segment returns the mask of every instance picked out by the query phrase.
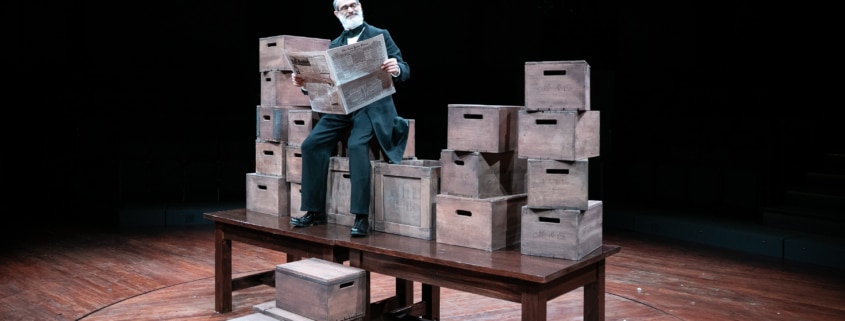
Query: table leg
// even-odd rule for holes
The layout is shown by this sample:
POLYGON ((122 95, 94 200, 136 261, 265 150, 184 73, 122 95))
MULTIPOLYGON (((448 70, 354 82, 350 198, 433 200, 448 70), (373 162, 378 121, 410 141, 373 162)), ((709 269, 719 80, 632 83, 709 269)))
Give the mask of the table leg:
POLYGON ((428 320, 440 320, 440 287, 427 284, 423 283, 421 288, 422 300, 426 302, 426 308, 423 316, 422 317, 428 320))
POLYGON ((585 321, 601 321, 605 320, 605 261, 601 260, 595 264, 596 274, 596 282, 584 285, 584 310, 583 312, 585 321))
POLYGON ((219 313, 232 312, 232 245, 231 240, 226 239, 223 230, 223 224, 216 222, 215 225, 215 311, 219 313))
POLYGON ((521 303, 522 321, 546 321, 547 313, 547 298, 544 292, 541 291, 537 285, 531 285, 523 289, 521 303))

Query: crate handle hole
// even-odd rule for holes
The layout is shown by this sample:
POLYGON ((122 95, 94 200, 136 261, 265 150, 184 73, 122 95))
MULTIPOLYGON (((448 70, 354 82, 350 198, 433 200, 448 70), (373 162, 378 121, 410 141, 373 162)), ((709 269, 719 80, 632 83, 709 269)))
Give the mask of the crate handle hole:
POLYGON ((534 122, 538 125, 553 125, 557 124, 557 120, 555 119, 539 119, 534 122))
POLYGON ((461 210, 456 210, 456 212, 458 215, 465 216, 472 216, 472 215, 471 211, 461 210))
POLYGON ((569 174, 569 169, 547 169, 546 172, 548 174, 569 174))
POLYGON ((544 76, 562 76, 566 75, 566 70, 544 70, 543 72, 544 76))
POLYGON ((341 177, 348 179, 350 178, 350 174, 345 173, 341 175, 343 176, 341 177))
POLYGON ((340 288, 344 288, 352 286, 354 283, 354 281, 350 281, 352 282, 348 282, 341 284, 340 283, 340 288))
POLYGON ((464 114, 464 118, 467 119, 483 119, 483 115, 479 114, 464 114))
POLYGON ((539 217, 539 221, 541 222, 548 223, 560 223, 560 219, 559 218, 555 218, 539 217))
POLYGON ((463 166, 464 165, 464 161, 460 160, 458 160, 454 161, 455 164, 459 166, 463 166))
POLYGON ((302 126, 300 125, 304 125, 304 121, 302 120, 294 120, 294 124, 297 125, 302 126))
POLYGON ((267 150, 263 151, 263 154, 269 156, 275 155, 274 154, 274 152, 270 150, 267 150))
POLYGON ((267 190, 267 186, 265 185, 258 185, 258 189, 263 190, 267 190))

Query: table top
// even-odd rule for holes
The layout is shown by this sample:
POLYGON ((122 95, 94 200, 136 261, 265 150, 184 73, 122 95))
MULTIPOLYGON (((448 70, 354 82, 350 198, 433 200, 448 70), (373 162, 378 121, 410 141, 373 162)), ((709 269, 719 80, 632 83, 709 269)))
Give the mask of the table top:
POLYGON ((276 216, 239 209, 205 213, 205 218, 225 223, 260 230, 271 233, 331 244, 367 252, 387 255, 462 269, 477 271, 534 282, 545 283, 558 278, 570 272, 600 261, 620 251, 620 246, 605 244, 579 260, 571 260, 521 254, 519 243, 503 249, 491 251, 440 243, 435 240, 428 240, 381 232, 373 232, 368 237, 352 238, 349 232, 350 227, 334 224, 329 224, 303 228, 295 228, 289 225, 290 216, 276 216))

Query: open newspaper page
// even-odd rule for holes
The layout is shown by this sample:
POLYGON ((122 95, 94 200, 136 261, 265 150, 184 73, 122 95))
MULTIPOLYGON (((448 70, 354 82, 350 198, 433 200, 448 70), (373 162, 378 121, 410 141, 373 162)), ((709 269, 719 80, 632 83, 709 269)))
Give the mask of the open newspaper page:
POLYGON ((296 73, 305 78, 312 109, 319 112, 337 114, 348 114, 377 100, 395 93, 395 89, 390 75, 381 70, 381 65, 387 58, 387 54, 383 36, 379 36, 349 45, 330 49, 324 52, 288 52, 287 56, 296 73))

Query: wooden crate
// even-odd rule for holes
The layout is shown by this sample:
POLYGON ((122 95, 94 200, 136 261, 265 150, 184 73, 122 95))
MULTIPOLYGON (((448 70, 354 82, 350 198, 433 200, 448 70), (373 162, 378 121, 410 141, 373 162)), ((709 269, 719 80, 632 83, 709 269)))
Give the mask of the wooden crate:
POLYGON ((246 173, 246 210, 281 216, 289 216, 289 188, 284 177, 260 174, 256 173, 246 173))
POLYGON ((300 51, 320 51, 327 50, 330 44, 330 40, 326 39, 305 37, 289 35, 276 35, 278 36, 265 37, 259 39, 259 71, 276 70, 293 71, 292 67, 285 57, 285 50, 300 51))
POLYGON ((566 160, 571 161, 599 156, 600 144, 600 111, 533 111, 521 110, 519 114, 519 122, 518 157, 523 158, 566 160))
POLYGON ((440 193, 473 198, 484 198, 525 193, 525 178, 527 163, 527 159, 519 159, 515 151, 496 153, 457 151, 445 149, 441 151, 442 178, 440 193))
POLYGON ((287 182, 296 183, 301 183, 302 177, 302 159, 301 146, 290 145, 286 145, 285 150, 285 158, 286 156, 285 165, 286 163, 285 172, 285 178, 287 182))
MULTIPOLYGON (((351 183, 349 169, 349 160, 347 157, 333 156, 330 161, 326 202, 327 214, 327 219, 329 223, 347 226, 353 226, 355 217, 351 210, 351 183)), ((373 167, 375 163, 381 161, 370 161, 371 173, 370 177, 371 183, 370 203, 369 212, 373 214, 374 210, 373 194, 372 191, 373 167)))
POLYGON ((283 177, 285 176, 285 143, 266 141, 257 138, 255 148, 255 172, 261 174, 283 177))
POLYGON ((440 179, 440 161, 434 160, 405 160, 398 164, 391 164, 383 162, 373 163, 374 212, 373 230, 428 240, 435 239, 435 197, 439 193, 440 179))
POLYGON ((349 266, 316 258, 308 258, 292 262, 277 265, 275 272, 276 293, 275 298, 276 307, 313 320, 344 321, 358 318, 364 315, 367 296, 368 285, 366 281, 366 271, 359 268, 349 266))
POLYGON ((525 108, 529 110, 590 110, 590 66, 586 61, 580 60, 572 61, 525 62, 525 108))
POLYGON ((289 216, 294 217, 300 217, 304 216, 307 212, 301 210, 302 199, 301 190, 301 183, 289 183, 290 191, 290 212, 289 216))
POLYGON ((303 93, 300 87, 294 85, 292 81, 292 72, 286 71, 271 70, 260 72, 261 81, 260 92, 260 102, 262 106, 293 106, 310 108, 310 100, 309 96, 303 93))
POLYGON ((502 249, 508 246, 518 244, 520 240, 521 207, 526 204, 527 194, 520 194, 480 199, 438 194, 436 198, 436 242, 491 251, 502 249))
POLYGON ((527 205, 533 208, 565 208, 586 210, 588 205, 589 159, 574 161, 528 159, 527 168, 527 192, 528 196, 527 205))
POLYGON ((578 260, 602 246, 603 224, 603 202, 591 200, 587 210, 567 209, 537 209, 526 206, 522 207, 521 237, 520 250, 522 254, 566 259, 573 260, 578 260))
MULTIPOLYGON (((264 141, 277 142, 285 142, 289 139, 288 122, 289 113, 294 110, 303 110, 303 107, 285 106, 262 106, 258 105, 256 109, 256 134, 257 138, 264 141)), ((305 110, 311 110, 306 107, 305 110)))
POLYGON ((288 139, 287 144, 292 145, 301 146, 302 142, 306 139, 318 122, 320 117, 318 113, 308 109, 293 109, 288 111, 288 115, 287 119, 288 139))
POLYGON ((516 149, 517 141, 518 112, 523 106, 478 105, 448 104, 447 133, 447 149, 462 151, 471 151, 497 153, 512 151, 516 149))

